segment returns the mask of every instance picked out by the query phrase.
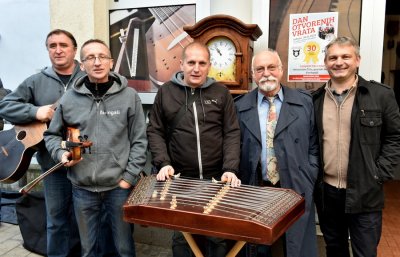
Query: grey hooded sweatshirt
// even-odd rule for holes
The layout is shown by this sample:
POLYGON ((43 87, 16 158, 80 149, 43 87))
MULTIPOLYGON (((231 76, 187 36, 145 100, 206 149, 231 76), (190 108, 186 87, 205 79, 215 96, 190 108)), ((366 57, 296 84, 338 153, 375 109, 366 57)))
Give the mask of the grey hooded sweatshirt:
POLYGON ((113 84, 103 97, 96 99, 84 83, 86 76, 77 80, 72 89, 66 92, 62 98, 48 129, 44 134, 46 146, 54 159, 61 160, 61 155, 68 150, 61 148, 61 143, 64 139, 64 134, 67 127, 79 128, 81 136, 87 136, 89 140, 93 142, 90 153, 86 150, 82 156, 83 160, 68 170, 68 177, 74 185, 83 189, 94 192, 106 191, 118 187, 118 183, 122 179, 134 185, 139 177, 139 173, 143 170, 146 160, 146 154, 147 144, 145 119, 140 98, 135 90, 127 86, 127 79, 110 71, 110 79, 114 80, 113 84))

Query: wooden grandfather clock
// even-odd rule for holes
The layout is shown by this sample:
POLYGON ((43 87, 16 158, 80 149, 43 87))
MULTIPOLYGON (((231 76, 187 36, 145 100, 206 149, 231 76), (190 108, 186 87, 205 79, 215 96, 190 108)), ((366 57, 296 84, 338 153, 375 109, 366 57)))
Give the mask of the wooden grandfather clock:
POLYGON ((259 38, 262 34, 261 29, 255 24, 245 24, 237 18, 227 15, 212 15, 201 20, 192 26, 184 26, 183 28, 195 41, 199 41, 207 45, 210 51, 211 68, 208 76, 212 77, 227 86, 232 94, 242 94, 248 92, 251 81, 251 61, 253 54, 253 42, 259 38))

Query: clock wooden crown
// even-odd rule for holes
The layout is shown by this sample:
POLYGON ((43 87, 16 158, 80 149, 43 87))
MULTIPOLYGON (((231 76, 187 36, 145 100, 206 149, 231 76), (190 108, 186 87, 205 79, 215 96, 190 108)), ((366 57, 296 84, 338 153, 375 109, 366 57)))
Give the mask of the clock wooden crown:
MULTIPOLYGON (((222 37, 232 42, 235 47, 236 52, 234 58, 233 72, 231 71, 233 78, 228 80, 220 79, 219 76, 213 76, 216 80, 225 84, 229 89, 232 94, 242 94, 248 92, 251 81, 251 61, 253 54, 253 41, 257 40, 262 35, 262 31, 257 24, 245 24, 237 18, 227 15, 211 15, 199 21, 192 26, 184 26, 183 29, 196 41, 202 42, 207 45, 214 39, 222 37)), ((219 73, 222 74, 223 70, 219 73)))

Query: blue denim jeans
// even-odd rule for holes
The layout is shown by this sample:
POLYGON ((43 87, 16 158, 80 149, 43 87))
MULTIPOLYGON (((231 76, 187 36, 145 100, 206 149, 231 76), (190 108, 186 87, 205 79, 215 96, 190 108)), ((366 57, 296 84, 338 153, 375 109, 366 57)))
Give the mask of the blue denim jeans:
POLYGON ((47 219, 47 256, 52 257, 80 256, 79 235, 75 217, 73 212, 72 195, 72 187, 71 183, 67 177, 66 169, 62 168, 49 175, 44 179, 44 190, 46 207, 47 219))
MULTIPOLYGON (((99 237, 97 243, 97 253, 99 253, 95 256, 102 257, 111 257, 118 256, 117 251, 115 248, 115 246, 111 232, 110 222, 107 213, 105 213, 102 209, 103 214, 101 218, 101 225, 99 237)), ((105 209, 104 204, 102 208, 103 209, 105 209)))
POLYGON ((128 197, 131 190, 127 189, 117 188, 108 191, 100 192, 93 192, 73 186, 73 199, 75 214, 77 219, 82 248, 82 257, 97 257, 96 250, 96 242, 100 236, 101 224, 101 219, 104 212, 107 213, 116 250, 121 257, 135 257, 135 247, 133 237, 133 225, 123 221, 123 212, 122 207, 128 197))

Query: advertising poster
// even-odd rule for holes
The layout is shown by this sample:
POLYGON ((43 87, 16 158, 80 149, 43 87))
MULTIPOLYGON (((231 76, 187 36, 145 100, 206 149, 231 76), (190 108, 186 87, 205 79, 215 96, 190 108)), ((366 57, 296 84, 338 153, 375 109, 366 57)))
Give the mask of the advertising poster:
POLYGON ((338 12, 325 12, 321 13, 315 13, 293 14, 290 15, 289 31, 288 66, 288 82, 324 82, 329 80, 329 75, 324 66, 325 46, 333 39, 337 37, 338 19, 338 12))

